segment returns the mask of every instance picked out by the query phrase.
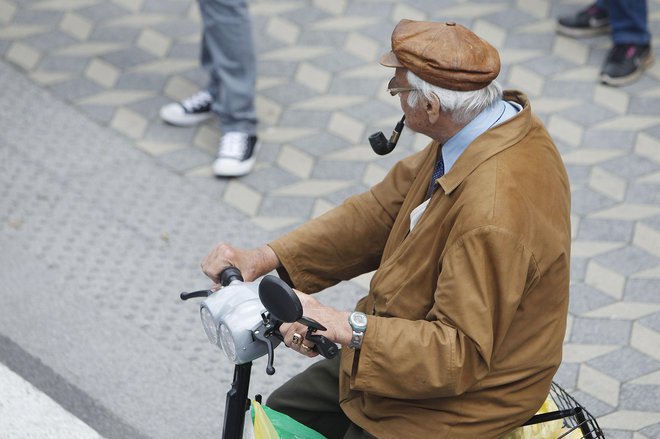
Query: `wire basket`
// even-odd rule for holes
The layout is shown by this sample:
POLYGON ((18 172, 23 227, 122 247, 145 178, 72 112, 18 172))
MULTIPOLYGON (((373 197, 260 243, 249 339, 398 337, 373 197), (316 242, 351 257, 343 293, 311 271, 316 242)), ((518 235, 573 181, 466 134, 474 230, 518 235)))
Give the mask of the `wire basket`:
POLYGON ((550 396, 557 406, 558 410, 533 416, 533 417, 523 425, 530 425, 562 419, 564 426, 567 430, 560 435, 557 439, 565 438, 570 439, 599 439, 605 437, 595 418, 581 405, 560 386, 556 383, 552 382, 550 390, 550 396))

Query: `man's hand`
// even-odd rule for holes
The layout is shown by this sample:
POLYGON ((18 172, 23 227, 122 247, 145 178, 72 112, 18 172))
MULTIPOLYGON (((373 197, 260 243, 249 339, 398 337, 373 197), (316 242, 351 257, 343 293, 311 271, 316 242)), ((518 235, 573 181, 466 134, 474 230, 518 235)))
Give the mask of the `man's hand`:
POLYGON ((239 269, 245 281, 252 281, 259 277, 272 271, 280 266, 280 262, 276 254, 269 246, 265 245, 261 247, 247 250, 234 247, 221 241, 204 259, 201 264, 202 272, 217 284, 220 282, 220 273, 229 266, 233 266, 239 269))
MULTIPOLYGON (((325 331, 317 331, 316 334, 323 335, 333 342, 342 345, 347 345, 350 341, 352 335, 352 331, 348 321, 349 312, 339 310, 324 305, 310 295, 294 290, 301 302, 303 307, 303 315, 316 321, 328 329, 325 331)), ((303 338, 307 331, 307 327, 297 322, 292 323, 285 323, 281 325, 280 330, 284 337, 284 341, 285 345, 299 352, 304 355, 311 357, 318 355, 318 352, 313 351, 314 343, 303 338), (294 341, 294 334, 298 337, 294 341), (299 337, 300 341, 296 342, 299 337)))

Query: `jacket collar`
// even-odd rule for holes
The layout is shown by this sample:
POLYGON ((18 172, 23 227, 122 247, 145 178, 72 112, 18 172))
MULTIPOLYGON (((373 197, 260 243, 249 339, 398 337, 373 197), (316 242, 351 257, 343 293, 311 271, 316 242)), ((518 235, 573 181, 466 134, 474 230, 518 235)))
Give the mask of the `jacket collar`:
POLYGON ((488 130, 475 139, 460 156, 449 172, 444 175, 439 179, 439 184, 447 196, 456 189, 466 177, 470 175, 476 168, 496 154, 512 146, 525 137, 530 129, 532 116, 529 102, 527 97, 524 93, 517 91, 504 91, 504 100, 517 102, 524 108, 515 116, 500 125, 488 130))

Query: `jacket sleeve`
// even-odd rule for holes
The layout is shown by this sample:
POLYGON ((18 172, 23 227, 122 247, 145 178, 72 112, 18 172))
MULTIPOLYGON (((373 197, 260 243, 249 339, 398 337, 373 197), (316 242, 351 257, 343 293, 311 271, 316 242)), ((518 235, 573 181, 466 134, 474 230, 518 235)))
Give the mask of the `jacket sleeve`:
POLYGON ((280 276, 298 289, 307 293, 314 293, 340 282, 374 270, 378 267, 385 244, 404 199, 417 173, 417 169, 428 153, 424 150, 401 161, 397 162, 384 179, 365 193, 351 197, 342 204, 319 217, 312 220, 269 244, 281 261, 283 267, 277 271, 280 276))
POLYGON ((353 369, 344 371, 351 374, 351 389, 386 397, 402 399, 419 399, 443 397, 462 394, 474 386, 487 374, 499 343, 504 337, 526 291, 538 281, 538 269, 531 254, 513 235, 493 227, 486 227, 467 233, 449 248, 443 261, 434 296, 434 303, 425 320, 412 321, 404 319, 369 316, 367 329, 361 350, 355 353, 349 351, 354 357, 352 362, 347 361, 342 364, 353 369))

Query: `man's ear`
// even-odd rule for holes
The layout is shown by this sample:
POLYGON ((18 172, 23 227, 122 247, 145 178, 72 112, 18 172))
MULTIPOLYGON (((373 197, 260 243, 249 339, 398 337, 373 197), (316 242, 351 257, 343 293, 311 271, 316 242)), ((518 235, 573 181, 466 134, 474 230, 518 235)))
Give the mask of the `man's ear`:
POLYGON ((430 99, 426 99, 426 109, 427 117, 430 123, 431 124, 435 124, 440 116, 441 110, 439 98, 434 94, 432 94, 430 99))

